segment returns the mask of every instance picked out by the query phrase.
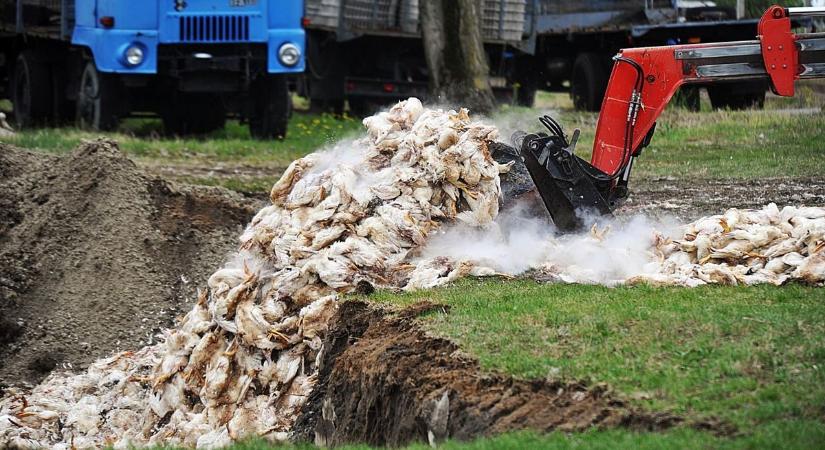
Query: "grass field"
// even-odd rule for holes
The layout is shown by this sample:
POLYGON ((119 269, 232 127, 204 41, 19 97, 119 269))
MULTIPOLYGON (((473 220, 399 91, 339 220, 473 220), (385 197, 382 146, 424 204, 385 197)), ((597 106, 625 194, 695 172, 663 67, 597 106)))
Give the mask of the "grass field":
MULTIPOLYGON (((430 314, 420 320, 429 331, 455 340, 487 368, 522 377, 545 377, 605 382, 634 404, 653 410, 666 410, 691 418, 718 419, 737 427, 737 434, 725 437, 681 427, 664 433, 639 433, 623 430, 592 431, 574 434, 515 433, 469 443, 447 443, 443 448, 620 448, 821 448, 825 439, 825 290, 794 285, 782 287, 709 287, 694 289, 638 287, 610 288, 573 285, 539 285, 531 281, 468 280, 443 289, 412 294, 377 293, 370 300, 399 307, 425 298, 452 306, 448 314, 430 314)), ((805 109, 822 107, 820 97, 805 91, 799 99, 769 98, 765 111, 710 111, 706 103, 701 114, 670 107, 660 121, 652 146, 645 150, 635 169, 637 178, 673 177, 698 181, 717 178, 816 177, 825 173, 825 114, 805 109)), ((251 140, 245 127, 231 121, 226 129, 203 138, 174 139, 160 136, 158 120, 127 120, 118 132, 105 135, 118 141, 124 151, 147 169, 182 181, 220 185, 242 191, 265 192, 291 160, 360 131, 360 121, 352 118, 295 113, 290 123, 289 135, 285 141, 262 142, 251 140)), ((592 143, 596 114, 574 112, 564 95, 541 95, 536 109, 506 108, 489 119, 500 125, 505 138, 514 127, 538 129, 537 114, 548 113, 558 116, 570 132, 575 126, 584 130, 578 153, 585 155, 592 143)), ((16 146, 62 154, 97 134, 67 128, 23 131, 9 141, 16 146)), ((267 448, 267 444, 252 442, 236 445, 234 449, 267 448)))
POLYGON ((315 114, 295 113, 290 120, 287 140, 260 141, 251 138, 247 127, 233 120, 228 121, 225 128, 203 136, 178 138, 162 136, 162 126, 159 119, 126 119, 116 132, 107 133, 79 130, 73 127, 24 130, 8 141, 21 147, 59 153, 70 151, 81 141, 103 136, 116 140, 127 154, 140 160, 154 160, 172 162, 226 161, 240 163, 285 166, 295 159, 319 148, 337 141, 361 128, 360 121, 348 116, 335 116, 328 114, 315 114))
MULTIPOLYGON (((634 167, 634 176, 645 178, 665 176, 690 179, 817 176, 825 171, 825 158, 821 158, 825 139, 825 114, 815 111, 823 102, 823 97, 809 86, 802 86, 798 97, 791 99, 769 97, 764 111, 712 111, 706 98, 702 104, 703 112, 695 114, 671 105, 662 116, 652 143, 634 167)), ((231 189, 250 192, 267 191, 283 170, 292 160, 346 137, 357 136, 362 128, 360 120, 347 116, 317 115, 297 111, 291 119, 287 138, 282 141, 257 141, 250 138, 246 127, 231 120, 225 129, 199 138, 171 138, 162 136, 160 122, 155 119, 128 119, 116 133, 95 133, 69 128, 25 130, 7 141, 21 147, 55 153, 67 153, 83 139, 91 139, 103 135, 118 141, 122 149, 142 166, 165 177, 196 184, 220 185, 231 189)), ((517 128, 534 131, 540 129, 538 114, 550 114, 558 118, 570 133, 576 126, 583 131, 577 153, 588 159, 596 126, 597 114, 575 112, 567 94, 540 94, 535 109, 512 107, 503 109, 488 119, 501 127, 503 141, 517 128)))
POLYGON ((267 191, 291 161, 348 136, 354 136, 361 128, 360 120, 344 115, 295 113, 289 122, 288 137, 283 140, 260 141, 250 138, 247 126, 231 120, 224 129, 200 137, 167 137, 162 134, 162 126, 159 119, 129 119, 124 121, 116 132, 104 133, 81 130, 72 127, 25 130, 5 141, 23 148, 59 154, 71 151, 83 140, 94 139, 103 136, 117 141, 121 149, 137 163, 150 171, 181 182, 209 185, 219 185, 235 190, 250 192, 267 191), (216 176, 224 172, 226 176, 216 176))
POLYGON ((735 426, 742 435, 729 440, 698 433, 679 432, 673 435, 675 447, 682 439, 736 447, 759 442, 796 443, 788 448, 810 448, 825 440, 825 289, 793 285, 781 287, 704 287, 695 289, 639 287, 610 288, 578 285, 543 285, 530 281, 467 280, 441 290, 402 295, 383 293, 370 298, 374 301, 402 306, 426 299, 451 306, 450 313, 431 313, 421 321, 433 333, 450 337, 479 359, 483 367, 526 378, 544 377, 605 382, 634 402, 653 410, 665 410, 693 418, 721 419, 735 426))

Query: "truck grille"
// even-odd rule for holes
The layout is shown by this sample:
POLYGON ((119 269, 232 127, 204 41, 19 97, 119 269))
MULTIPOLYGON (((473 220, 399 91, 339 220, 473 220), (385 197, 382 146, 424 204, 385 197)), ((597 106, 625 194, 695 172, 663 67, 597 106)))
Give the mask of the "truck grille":
POLYGON ((234 15, 210 15, 208 16, 181 16, 178 18, 179 22, 179 38, 181 42, 228 42, 249 41, 250 20, 250 16, 234 15))

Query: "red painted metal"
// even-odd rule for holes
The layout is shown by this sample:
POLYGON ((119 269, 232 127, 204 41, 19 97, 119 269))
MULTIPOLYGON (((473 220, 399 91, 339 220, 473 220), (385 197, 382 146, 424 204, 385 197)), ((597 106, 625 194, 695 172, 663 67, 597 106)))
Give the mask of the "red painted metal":
MULTIPOLYGON (((624 152, 629 105, 637 74, 636 70, 629 64, 617 61, 614 65, 602 105, 597 126, 591 164, 606 173, 611 175, 620 169, 631 155, 624 152)), ((631 148, 636 150, 677 90, 685 81, 681 63, 675 59, 675 49, 694 46, 669 46, 667 47, 635 48, 622 50, 620 55, 636 62, 641 65, 645 79, 641 95, 642 106, 636 119, 631 148)))
POLYGON ((772 89, 778 96, 794 96, 794 83, 799 74, 798 53, 795 45, 796 37, 791 31, 791 22, 786 10, 779 6, 773 6, 765 12, 758 25, 759 37, 765 68, 770 77, 772 89))
MULTIPOLYGON (((713 81, 698 77, 695 66, 687 61, 676 59, 676 52, 696 50, 708 47, 735 46, 751 43, 727 43, 709 43, 656 47, 624 49, 617 55, 637 62, 642 67, 644 80, 641 96, 641 108, 636 119, 629 153, 625 148, 625 133, 629 116, 628 112, 637 72, 629 63, 619 61, 615 62, 608 84, 599 117, 591 160, 591 164, 607 174, 614 175, 625 166, 628 161, 638 150, 645 137, 680 86, 692 82, 713 81)), ((774 92, 783 96, 793 96, 793 81, 798 78, 798 51, 794 43, 796 38, 791 29, 786 10, 777 6, 768 9, 759 24, 760 42, 764 61, 774 92)))

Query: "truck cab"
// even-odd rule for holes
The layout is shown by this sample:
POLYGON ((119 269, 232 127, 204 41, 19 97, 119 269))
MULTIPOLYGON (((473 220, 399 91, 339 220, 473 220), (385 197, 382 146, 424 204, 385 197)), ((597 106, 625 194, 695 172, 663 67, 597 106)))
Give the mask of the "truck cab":
POLYGON ((248 123, 252 136, 265 138, 285 136, 290 107, 288 78, 304 71, 304 31, 301 25, 304 3, 300 0, 152 0, 137 2, 122 0, 17 0, 4 5, 2 29, 3 48, 17 124, 22 126, 73 119, 85 127, 103 130, 115 129, 120 119, 134 113, 157 113, 162 118, 165 130, 172 134, 203 133, 222 127, 227 117, 237 117, 248 123))

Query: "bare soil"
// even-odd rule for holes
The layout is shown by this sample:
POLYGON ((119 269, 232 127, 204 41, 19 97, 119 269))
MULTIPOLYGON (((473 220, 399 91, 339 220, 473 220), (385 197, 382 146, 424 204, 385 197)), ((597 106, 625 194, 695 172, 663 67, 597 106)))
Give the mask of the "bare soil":
POLYGON ((324 345, 325 352, 318 384, 296 425, 297 439, 325 446, 353 443, 395 447, 416 441, 437 442, 447 438, 462 440, 521 429, 579 431, 594 427, 627 427, 631 429, 653 431, 684 425, 724 434, 732 433, 730 425, 711 422, 691 422, 669 413, 648 413, 632 407, 602 384, 588 385, 584 383, 542 379, 524 380, 482 371, 477 360, 465 355, 453 342, 426 334, 414 323, 413 316, 434 309, 444 309, 441 305, 415 305, 409 310, 393 315, 362 302, 349 301, 342 304, 332 324, 332 331, 324 345))
POLYGON ((176 185, 144 174, 109 141, 88 142, 63 158, 0 145, 0 385, 37 383, 57 366, 80 369, 93 360, 117 350, 138 348, 152 341, 161 329, 171 326, 175 317, 189 310, 197 286, 235 249, 238 234, 259 207, 259 202, 224 189, 176 185))
MULTIPOLYGON (((754 179, 700 179, 665 177, 661 178, 648 178, 636 177, 630 181, 630 196, 627 202, 616 211, 617 215, 644 213, 650 215, 671 215, 683 220, 690 221, 709 214, 720 214, 728 207, 747 208, 759 208, 771 202, 776 202, 779 206, 790 205, 825 205, 825 178, 801 177, 778 177, 754 179)), ((284 168, 224 164, 217 166, 192 165, 145 166, 145 170, 171 180, 182 180, 204 177, 220 182, 226 180, 248 180, 279 176, 284 168)), ((523 195, 525 191, 532 188, 532 183, 523 165, 516 165, 501 183, 504 197, 523 195)), ((268 198, 268 192, 243 192, 245 196, 263 199, 268 198)), ((542 209, 540 199, 535 197, 536 205, 542 209)), ((499 162, 511 161, 510 157, 502 157, 499 162)))
POLYGON ((735 179, 703 180, 664 178, 631 180, 631 195, 627 202, 618 210, 616 214, 629 214, 641 212, 654 215, 668 214, 687 220, 692 220, 710 214, 721 214, 726 208, 759 208, 774 201, 780 208, 786 205, 799 205, 814 206, 825 205, 825 178, 790 178, 780 177, 743 180, 735 179))

